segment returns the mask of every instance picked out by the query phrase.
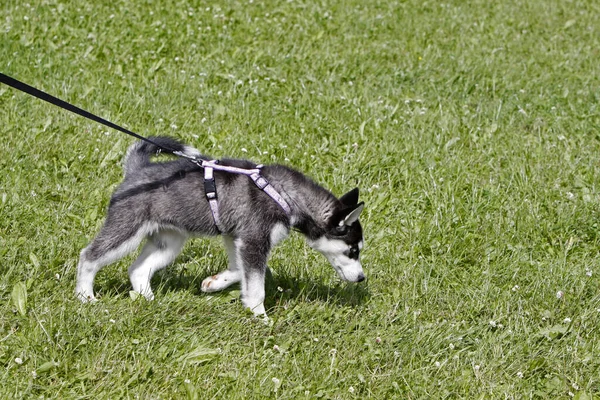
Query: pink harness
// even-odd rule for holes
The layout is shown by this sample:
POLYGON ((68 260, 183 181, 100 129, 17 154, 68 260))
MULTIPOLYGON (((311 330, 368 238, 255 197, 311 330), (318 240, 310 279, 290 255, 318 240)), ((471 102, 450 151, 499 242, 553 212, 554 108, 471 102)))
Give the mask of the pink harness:
POLYGON ((217 160, 213 160, 207 161, 194 161, 204 169, 204 185, 206 197, 209 203, 215 224, 220 233, 224 231, 220 220, 215 181, 213 172, 214 170, 249 176, 258 188, 265 192, 269 196, 289 215, 291 214, 291 209, 289 205, 285 200, 268 181, 265 177, 260 174, 262 165, 258 165, 255 169, 246 169, 229 166, 220 165, 217 160))

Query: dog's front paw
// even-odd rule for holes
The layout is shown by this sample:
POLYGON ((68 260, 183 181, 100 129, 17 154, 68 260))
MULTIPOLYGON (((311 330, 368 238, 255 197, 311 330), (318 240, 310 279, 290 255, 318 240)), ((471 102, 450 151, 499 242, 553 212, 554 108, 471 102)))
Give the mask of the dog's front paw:
POLYGON ((94 293, 81 292, 77 291, 79 292, 76 292, 76 297, 83 303, 94 303, 98 301, 93 294, 94 293))
POLYGON ((236 280, 230 279, 226 277, 224 273, 220 273, 206 278, 202 281, 201 288, 202 292, 209 293, 220 291, 228 287, 237 282, 236 280))
POLYGON ((218 279, 218 275, 214 275, 206 278, 202 281, 201 287, 201 291, 207 293, 215 292, 216 291, 221 290, 218 288, 219 284, 218 279))
POLYGON ((252 312, 256 318, 261 318, 268 320, 268 319, 265 308, 263 302, 255 301, 250 300, 242 298, 242 305, 252 312))

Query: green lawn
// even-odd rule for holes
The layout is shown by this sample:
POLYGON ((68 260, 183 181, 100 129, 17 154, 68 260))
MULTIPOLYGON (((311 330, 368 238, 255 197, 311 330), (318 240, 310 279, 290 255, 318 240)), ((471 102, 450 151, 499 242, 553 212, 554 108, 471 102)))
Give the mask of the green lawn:
POLYGON ((75 271, 79 252, 100 228, 111 192, 122 179, 121 158, 134 139, 1 85, 0 94, 0 398, 354 399, 416 398, 600 398, 600 187, 600 2, 588 0, 476 1, 248 0, 237 2, 6 0, 0 6, 0 71, 40 88, 144 135, 173 135, 214 156, 246 157, 261 162, 281 162, 302 170, 338 195, 358 185, 367 207, 361 218, 367 240, 362 262, 369 280, 361 285, 341 283, 331 267, 295 234, 274 251, 269 263, 274 275, 267 288, 267 307, 272 324, 266 325, 241 308, 238 289, 211 296, 199 292, 201 279, 226 267, 226 258, 219 239, 192 240, 173 265, 154 279, 156 300, 131 299, 126 269, 132 257, 102 270, 95 283, 100 302, 87 306, 74 299, 75 271))

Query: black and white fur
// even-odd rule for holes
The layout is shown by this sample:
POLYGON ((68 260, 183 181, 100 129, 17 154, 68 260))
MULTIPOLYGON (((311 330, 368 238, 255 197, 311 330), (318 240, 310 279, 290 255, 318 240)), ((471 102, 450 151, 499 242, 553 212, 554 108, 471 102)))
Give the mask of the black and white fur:
MULTIPOLYGON (((265 314, 264 301, 265 296, 264 283, 267 258, 272 247, 285 238, 293 228, 305 235, 310 246, 325 255, 341 278, 347 281, 358 282, 366 279, 358 256, 363 244, 362 230, 358 218, 365 204, 358 202, 358 189, 354 189, 339 199, 301 173, 282 165, 266 165, 260 171, 291 206, 291 215, 286 214, 283 209, 246 176, 219 171, 214 171, 216 183, 223 239, 229 260, 229 268, 204 280, 201 287, 203 292, 215 292, 241 281, 241 302, 257 315, 265 314)), ((96 274, 104 266, 118 260, 136 249, 143 240, 148 239, 139 256, 129 268, 129 276, 133 289, 150 300, 154 298, 150 283, 153 274, 173 261, 179 253, 188 237, 196 235, 219 235, 204 192, 202 168, 184 159, 162 162, 152 162, 149 158, 159 150, 156 146, 140 141, 129 148, 124 164, 125 178, 111 198, 105 223, 98 235, 81 253, 77 274, 76 294, 83 301, 94 301, 93 283, 96 274)), ((208 160, 197 151, 170 138, 157 137, 151 139, 157 144, 208 160)), ((248 160, 220 160, 221 164, 244 168, 255 168, 256 164, 248 160)))

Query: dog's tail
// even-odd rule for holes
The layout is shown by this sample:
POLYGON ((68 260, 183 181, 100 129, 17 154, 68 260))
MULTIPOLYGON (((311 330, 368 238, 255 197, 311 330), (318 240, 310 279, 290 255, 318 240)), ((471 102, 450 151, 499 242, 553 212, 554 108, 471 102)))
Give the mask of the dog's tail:
POLYGON ((139 170, 147 166, 150 162, 150 156, 160 153, 160 146, 176 151, 178 151, 193 156, 200 156, 198 150, 183 144, 175 139, 168 137, 150 137, 148 138, 157 145, 143 141, 139 141, 130 146, 127 151, 124 161, 124 171, 126 175, 139 170))

